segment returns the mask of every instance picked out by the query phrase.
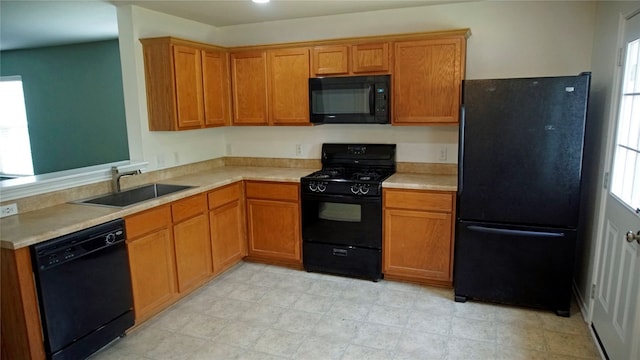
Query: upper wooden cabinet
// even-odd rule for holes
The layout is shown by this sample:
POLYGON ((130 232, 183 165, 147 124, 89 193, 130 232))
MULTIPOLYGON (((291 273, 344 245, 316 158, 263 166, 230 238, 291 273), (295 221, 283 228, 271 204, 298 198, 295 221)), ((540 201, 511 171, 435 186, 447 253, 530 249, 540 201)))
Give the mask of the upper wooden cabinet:
POLYGON ((202 71, 204 102, 204 118, 205 126, 209 127, 230 125, 231 116, 230 91, 228 53, 225 51, 202 50, 202 71))
POLYGON ((296 48, 290 49, 272 50, 268 52, 269 66, 269 116, 270 124, 277 125, 309 125, 309 99, 308 90, 309 68, 309 48, 296 48))
POLYGON ((234 111, 233 122, 234 125, 265 125, 268 123, 267 90, 267 62, 266 51, 247 51, 245 52, 231 53, 232 102, 234 111))
POLYGON ((385 42, 383 43, 378 43, 354 45, 351 47, 352 61, 352 66, 351 71, 356 74, 364 73, 387 72, 389 71, 389 60, 390 56, 389 49, 389 43, 385 42))
POLYGON ((167 37, 161 38, 141 39, 144 53, 149 129, 153 131, 182 130, 213 126, 227 125, 230 121, 228 63, 227 54, 224 49, 167 37))
POLYGON ((388 42, 371 43, 348 45, 318 46, 313 48, 312 67, 312 72, 314 76, 338 75, 359 75, 367 73, 388 73, 390 69, 389 64, 390 55, 388 42))
POLYGON ((461 88, 465 65, 467 29, 449 31, 313 41, 293 44, 276 44, 225 49, 220 47, 167 37, 140 40, 143 44, 150 130, 178 130, 231 125, 310 125, 309 116, 308 82, 310 77, 390 74, 392 78, 392 125, 415 125, 454 124, 459 121, 459 108, 461 101, 461 88))
POLYGON ((392 124, 401 125, 438 124, 451 124, 459 122, 459 110, 461 99, 461 87, 464 73, 466 37, 462 36, 446 38, 438 38, 414 41, 399 41, 394 44, 394 53, 393 90, 392 94, 393 108, 392 124))
POLYGON ((308 90, 309 66, 309 48, 295 48, 293 49, 281 49, 265 51, 244 51, 231 54, 232 92, 234 114, 233 125, 309 125, 308 90))
POLYGON ((349 70, 348 59, 348 51, 349 49, 347 45, 339 45, 335 46, 325 46, 315 47, 313 50, 313 74, 317 76, 330 75, 335 75, 348 74, 349 70))

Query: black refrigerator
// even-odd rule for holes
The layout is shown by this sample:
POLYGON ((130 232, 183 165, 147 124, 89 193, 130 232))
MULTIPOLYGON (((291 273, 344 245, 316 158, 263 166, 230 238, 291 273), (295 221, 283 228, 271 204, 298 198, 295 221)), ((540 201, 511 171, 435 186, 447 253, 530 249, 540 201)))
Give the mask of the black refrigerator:
POLYGON ((569 316, 572 282, 577 239, 585 127, 590 78, 590 72, 575 76, 479 80, 463 81, 463 104, 460 128, 457 211, 454 269, 455 301, 462 302, 471 299, 549 309, 562 316, 569 316))

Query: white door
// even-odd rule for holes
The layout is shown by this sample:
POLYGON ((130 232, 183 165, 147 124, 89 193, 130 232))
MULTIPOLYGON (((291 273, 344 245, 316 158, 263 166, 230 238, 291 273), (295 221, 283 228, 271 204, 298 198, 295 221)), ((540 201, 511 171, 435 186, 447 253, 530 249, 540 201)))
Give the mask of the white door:
POLYGON ((611 360, 639 360, 640 326, 638 319, 640 314, 640 115, 640 16, 637 12, 634 16, 626 20, 624 37, 625 59, 618 114, 616 136, 612 142, 613 156, 610 187, 606 198, 603 233, 600 243, 600 261, 597 277, 597 288, 593 313, 593 325, 604 346, 605 351, 611 360))

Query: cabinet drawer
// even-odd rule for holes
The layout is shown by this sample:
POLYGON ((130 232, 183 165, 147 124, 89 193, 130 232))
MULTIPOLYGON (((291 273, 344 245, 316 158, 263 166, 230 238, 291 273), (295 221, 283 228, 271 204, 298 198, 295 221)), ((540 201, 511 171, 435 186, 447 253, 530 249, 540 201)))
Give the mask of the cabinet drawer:
POLYGON ((280 200, 298 201, 299 195, 299 188, 298 184, 292 183, 262 182, 252 182, 246 182, 245 186, 247 199, 248 198, 267 199, 280 200))
POLYGON ((384 190, 384 204, 385 208, 394 208, 418 210, 437 211, 451 212, 453 208, 453 193, 404 190, 384 190))
POLYGON ((208 193, 208 203, 209 209, 213 209, 234 201, 238 200, 241 196, 241 183, 237 182, 214 190, 208 193))
POLYGON ((171 206, 173 220, 174 224, 179 222, 192 217, 198 214, 203 213, 206 209, 206 200, 204 194, 194 196, 173 202, 171 206))
POLYGON ((170 226, 171 224, 171 214, 170 207, 167 205, 154 208, 150 210, 125 218, 125 222, 127 237, 129 240, 151 232, 155 230, 170 226))

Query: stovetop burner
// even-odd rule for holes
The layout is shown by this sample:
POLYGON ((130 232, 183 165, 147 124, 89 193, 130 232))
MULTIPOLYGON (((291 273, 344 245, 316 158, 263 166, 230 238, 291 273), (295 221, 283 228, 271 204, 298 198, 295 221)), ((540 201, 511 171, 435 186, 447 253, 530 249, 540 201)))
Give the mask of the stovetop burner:
POLYGON ((374 181, 378 180, 382 176, 381 173, 375 170, 366 170, 362 171, 355 172, 351 175, 351 179, 355 180, 368 181, 374 181))
POLYGON ((311 178, 322 179, 339 179, 344 178, 344 174, 345 172, 344 168, 337 168, 327 167, 329 168, 324 168, 309 175, 307 176, 311 178))

